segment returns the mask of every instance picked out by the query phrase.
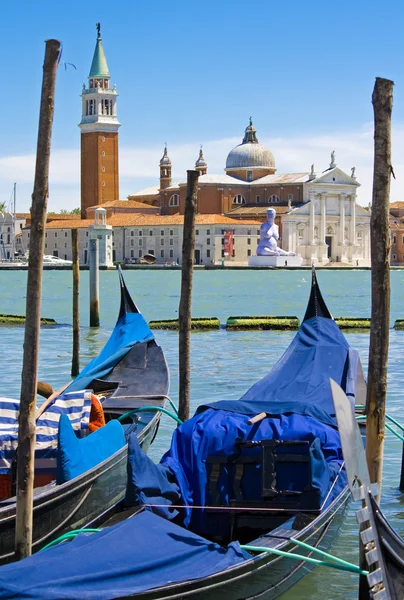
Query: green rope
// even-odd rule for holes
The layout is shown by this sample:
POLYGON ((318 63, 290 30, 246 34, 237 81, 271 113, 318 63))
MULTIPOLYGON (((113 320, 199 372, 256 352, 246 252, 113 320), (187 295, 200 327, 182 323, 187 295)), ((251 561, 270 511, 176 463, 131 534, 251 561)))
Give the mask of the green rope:
POLYGON ((177 415, 178 415, 178 409, 175 404, 171 399, 170 397, 169 399, 169 403, 170 401, 171 406, 177 415))
POLYGON ((402 431, 404 431, 404 426, 402 425, 392 417, 390 415, 386 414, 386 418, 392 422, 402 431))
MULTIPOLYGON (((404 443, 404 436, 400 435, 392 426, 387 423, 385 423, 385 427, 391 432, 399 439, 404 443)), ((356 420, 363 420, 367 418, 366 416, 356 416, 356 420)), ((391 417, 390 416, 390 421, 391 419, 394 423, 396 421, 391 417)), ((397 422, 396 422, 397 426, 402 426, 397 422)))
POLYGON ((140 407, 127 412, 120 416, 118 419, 120 422, 125 419, 139 412, 161 412, 167 415, 177 422, 178 424, 182 425, 183 421, 179 417, 168 410, 162 407, 150 406, 146 406, 144 407, 140 407))
POLYGON ((85 528, 81 529, 73 530, 66 533, 44 546, 40 551, 46 550, 46 549, 62 542, 69 539, 73 539, 80 533, 97 533, 101 531, 101 529, 93 528, 85 528))
MULTIPOLYGON (((259 552, 272 553, 279 556, 307 562, 311 564, 333 568, 339 570, 351 572, 363 575, 368 575, 368 572, 361 569, 357 566, 351 563, 341 564, 324 561, 292 553, 270 548, 246 545, 241 545, 240 547, 245 550, 252 552, 259 552)), ((313 547, 308 547, 315 552, 317 549, 313 547)), ((330 555, 329 556, 334 560, 337 560, 330 555)))
POLYGON ((352 567, 356 567, 353 564, 319 549, 319 548, 315 547, 294 538, 290 538, 290 541, 303 548, 316 553, 330 560, 332 560, 341 565, 352 567))
POLYGON ((397 432, 392 426, 387 423, 385 423, 385 427, 390 431, 399 439, 404 443, 404 437, 397 432))

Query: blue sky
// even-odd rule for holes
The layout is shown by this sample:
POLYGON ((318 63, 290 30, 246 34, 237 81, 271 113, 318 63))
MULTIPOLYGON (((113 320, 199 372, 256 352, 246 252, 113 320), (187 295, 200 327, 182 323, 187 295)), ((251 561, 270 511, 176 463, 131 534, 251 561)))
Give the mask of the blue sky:
POLYGON ((120 127, 120 197, 157 182, 159 161, 166 140, 173 163, 174 179, 184 179, 185 169, 193 167, 201 143, 211 173, 223 172, 227 153, 240 141, 251 114, 260 140, 273 152, 279 172, 306 172, 314 161, 318 172, 328 167, 330 152, 336 149, 338 165, 347 171, 355 165, 360 188, 359 203, 366 204, 371 200, 373 135, 371 95, 376 75, 395 80, 393 118, 393 162, 397 178, 392 187, 392 200, 404 199, 404 35, 404 3, 398 0, 345 2, 251 1, 205 0, 201 2, 167 1, 64 2, 24 0, 2 4, 0 45, 3 77, 2 122, 0 133, 0 201, 9 201, 14 180, 18 182, 18 211, 28 211, 32 189, 44 47, 44 40, 53 37, 63 41, 63 61, 75 64, 76 69, 59 67, 52 149, 49 211, 79 207, 79 123, 81 115, 80 87, 87 79, 95 44, 95 23, 99 20, 112 82, 117 83, 120 127))

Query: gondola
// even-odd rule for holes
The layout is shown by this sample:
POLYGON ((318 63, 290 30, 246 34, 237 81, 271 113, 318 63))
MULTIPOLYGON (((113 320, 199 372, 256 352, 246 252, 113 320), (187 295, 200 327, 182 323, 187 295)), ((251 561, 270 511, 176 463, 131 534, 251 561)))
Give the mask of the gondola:
POLYGON ((291 555, 311 556, 312 550, 297 545, 304 542, 326 551, 334 541, 343 519, 349 494, 328 377, 333 377, 355 403, 364 401, 356 392, 364 389, 358 354, 351 349, 325 305, 313 269, 310 299, 302 325, 288 349, 266 377, 257 383, 238 401, 224 401, 199 407, 195 415, 174 431, 170 449, 157 466, 144 454, 134 435, 129 439, 128 480, 124 511, 114 516, 98 534, 81 533, 70 543, 61 543, 19 563, 0 568, 0 599, 9 595, 56 599, 61 597, 164 599, 242 600, 253 599, 268 600, 281 596, 313 567, 299 558, 294 560, 291 555))
MULTIPOLYGON (((156 342, 152 332, 133 301, 126 287, 122 274, 119 269, 121 302, 117 323, 109 339, 100 354, 90 362, 65 390, 61 396, 53 401, 60 406, 55 409, 63 412, 74 394, 80 395, 79 390, 91 390, 102 400, 102 409, 107 425, 86 437, 101 449, 105 459, 77 476, 70 472, 73 478, 58 485, 54 482, 34 490, 33 527, 33 552, 37 551, 51 540, 67 531, 79 528, 89 521, 101 520, 125 496, 126 482, 127 438, 133 432, 145 453, 156 435, 161 415, 160 409, 166 405, 169 386, 169 372, 162 349, 156 342), (109 456, 104 432, 111 431, 110 420, 122 419, 122 426, 115 427, 113 434, 120 436, 109 456), (148 411, 125 416, 129 411, 151 407, 148 411)), ((14 560, 14 545, 16 505, 14 496, 0 502, 0 563, 14 560)), ((37 421, 37 440, 41 439, 39 423, 47 423, 45 410, 37 421)), ((64 426, 68 437, 71 426, 69 421, 64 426)), ((41 465, 48 460, 44 453, 40 458, 41 465)), ((57 443, 58 430, 56 421, 55 434, 57 443)), ((54 406, 51 401, 49 410, 54 406)), ((97 462, 97 455, 92 463, 97 462)))
POLYGON ((362 500, 363 508, 357 512, 357 517, 360 524, 361 534, 365 547, 365 554, 369 567, 368 583, 369 587, 369 597, 386 600, 402 600, 404 596, 404 541, 391 526, 378 505, 373 494, 377 491, 370 481, 364 449, 358 425, 353 414, 352 407, 344 392, 335 382, 331 382, 333 397, 347 473, 348 481, 354 500, 362 500))

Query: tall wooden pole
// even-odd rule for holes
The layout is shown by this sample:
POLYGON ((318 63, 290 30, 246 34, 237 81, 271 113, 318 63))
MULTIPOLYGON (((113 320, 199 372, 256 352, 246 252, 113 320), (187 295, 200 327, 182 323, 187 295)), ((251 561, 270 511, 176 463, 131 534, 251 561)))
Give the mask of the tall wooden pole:
POLYGON ((387 372, 390 314, 390 274, 389 253, 390 249, 389 220, 390 181, 392 172, 391 157, 391 122, 393 81, 377 77, 372 97, 374 111, 374 168, 371 222, 372 297, 372 303, 367 393, 367 419, 366 454, 371 483, 377 482, 379 487, 379 498, 381 493, 385 421, 385 409, 387 385, 387 372))
POLYGON ((195 218, 197 207, 198 183, 198 172, 193 170, 187 170, 187 193, 185 203, 183 235, 181 293, 179 308, 179 418, 184 421, 188 419, 190 414, 190 344, 191 322, 192 285, 193 273, 195 240, 195 218))
POLYGON ((90 239, 89 246, 89 269, 90 291, 90 327, 97 327, 100 325, 99 314, 99 250, 98 239, 90 239))
POLYGON ((26 302, 26 317, 19 419, 17 464, 17 496, 15 549, 17 560, 31 555, 33 518, 32 513, 33 501, 34 455, 36 427, 35 422, 36 398, 40 321, 42 278, 42 268, 47 204, 51 134, 54 111, 54 95, 57 67, 60 54, 60 42, 56 40, 47 40, 46 45, 39 123, 34 188, 32 197, 29 259, 26 302))
MULTIPOLYGON (((391 123, 393 82, 382 78, 376 78, 372 99, 374 111, 374 167, 371 223, 372 304, 366 410, 367 415, 366 428, 366 458, 371 482, 378 484, 378 501, 380 501, 382 480, 383 452, 385 429, 385 407, 386 399, 390 310, 390 274, 389 253, 390 249, 389 220, 390 181, 392 172, 391 157, 391 123)), ((359 600, 369 599, 369 590, 366 577, 360 575, 359 590, 359 600)), ((360 567, 367 569, 363 546, 360 540, 360 567)))
POLYGON ((78 375, 80 366, 79 362, 80 344, 80 324, 79 301, 79 290, 80 280, 79 259, 78 229, 74 228, 72 231, 72 258, 73 264, 72 268, 73 282, 73 341, 72 360, 71 375, 74 377, 78 375))

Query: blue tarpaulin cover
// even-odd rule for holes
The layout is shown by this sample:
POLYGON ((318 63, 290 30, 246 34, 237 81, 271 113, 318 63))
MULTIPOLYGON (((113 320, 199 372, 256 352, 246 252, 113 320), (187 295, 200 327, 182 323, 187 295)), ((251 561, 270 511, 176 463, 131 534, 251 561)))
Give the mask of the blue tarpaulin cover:
MULTIPOLYGON (((304 482, 301 465, 289 466, 278 478, 282 477, 286 489, 303 490, 307 484, 313 489, 313 509, 325 508, 345 486, 345 474, 340 474, 340 468, 343 460, 339 436, 336 425, 329 378, 336 380, 354 403, 358 366, 358 354, 352 350, 334 320, 322 317, 314 317, 304 322, 287 350, 268 375, 256 384, 238 401, 223 401, 200 407, 194 417, 186 422, 174 432, 170 449, 162 459, 162 464, 171 469, 181 490, 182 504, 185 505, 183 523, 204 536, 221 526, 226 527, 226 517, 214 521, 205 510, 193 510, 192 506, 206 506, 212 503, 210 484, 211 466, 205 462, 213 457, 231 457, 237 454, 237 438, 244 441, 273 439, 280 440, 306 440, 312 444, 310 454, 312 474, 310 481, 308 473, 304 482), (247 415, 254 415, 264 411, 271 416, 250 427, 247 423, 247 415)), ((244 500, 260 500, 261 466, 245 471, 240 483, 244 500)), ((234 497, 234 471, 222 465, 217 490, 221 504, 228 505, 234 497)))
POLYGON ((153 340, 154 336, 143 316, 137 312, 128 312, 119 318, 111 335, 105 346, 99 355, 91 361, 68 387, 66 391, 73 391, 89 387, 93 380, 105 378, 116 365, 129 351, 137 342, 145 342, 153 340))
POLYGON ((357 379, 359 357, 357 352, 351 348, 334 320, 322 317, 314 317, 303 322, 293 341, 278 362, 266 376, 251 387, 241 399, 236 401, 221 401, 198 408, 199 413, 207 408, 220 409, 251 415, 264 411, 272 415, 291 413, 310 416, 324 423, 336 426, 335 414, 329 381, 330 377, 340 385, 347 395, 354 401, 357 379))
POLYGON ((0 599, 21 598, 35 600, 53 600, 77 598, 84 599, 108 599, 121 597, 178 582, 207 577, 212 574, 237 565, 252 557, 241 550, 238 543, 232 543, 225 549, 178 526, 148 511, 144 511, 97 534, 81 534, 72 542, 64 543, 34 555, 22 561, 0 567, 0 599))
MULTIPOLYGON (((215 503, 211 496, 209 479, 211 474, 211 466, 206 463, 207 458, 236 456, 236 439, 240 438, 245 441, 272 439, 281 440, 304 440, 310 443, 310 461, 312 474, 302 470, 302 464, 282 465, 282 472, 278 473, 279 488, 303 491, 308 485, 312 489, 310 509, 324 508, 339 494, 346 484, 345 473, 340 471, 343 460, 339 436, 337 429, 319 422, 312 417, 292 414, 269 418, 249 427, 245 415, 222 410, 207 410, 196 415, 175 430, 170 449, 161 461, 159 477, 166 475, 167 479, 162 488, 165 498, 178 496, 181 500, 172 503, 186 506, 180 510, 183 524, 203 535, 227 533, 229 522, 225 512, 219 518, 200 508, 193 510, 193 506, 204 507, 215 503), (167 487, 175 474, 175 487, 167 487), (327 494, 336 479, 331 495, 327 494)), ((159 484, 152 474, 153 465, 147 476, 143 471, 142 479, 139 478, 137 451, 131 446, 129 460, 133 461, 132 473, 134 478, 128 482, 128 486, 134 485, 139 503, 162 504, 157 492, 159 484), (142 482, 149 483, 142 490, 142 482)), ((261 496, 261 465, 246 467, 240 483, 244 501, 259 500, 261 496)), ((221 472, 216 488, 220 505, 229 505, 234 496, 234 469, 221 465, 221 472)), ((163 514, 168 518, 172 518, 177 514, 170 509, 159 508, 159 514, 163 514)), ((287 453, 304 453, 299 445, 295 450, 286 448, 287 453)), ((128 488, 128 496, 134 497, 134 491, 128 488)), ((260 453, 260 448, 254 448, 254 453, 260 453)))

